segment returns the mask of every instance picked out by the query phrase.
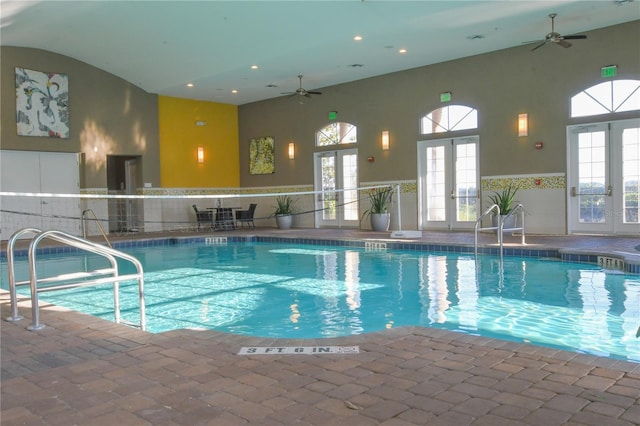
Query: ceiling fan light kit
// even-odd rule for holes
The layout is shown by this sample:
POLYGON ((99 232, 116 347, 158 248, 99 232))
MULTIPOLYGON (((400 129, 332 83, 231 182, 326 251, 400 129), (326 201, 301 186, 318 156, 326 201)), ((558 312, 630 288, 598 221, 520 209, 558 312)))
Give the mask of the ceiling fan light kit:
POLYGON ((323 93, 316 91, 308 91, 302 87, 302 81, 303 75, 298 75, 299 81, 299 88, 294 92, 285 92, 281 93, 282 95, 299 96, 309 98, 313 95, 320 95, 323 93))
POLYGON ((544 40, 540 41, 532 50, 533 51, 545 45, 550 43, 554 43, 562 47, 567 48, 571 47, 573 43, 571 43, 566 40, 572 40, 585 39, 588 37, 585 35, 575 35, 563 36, 559 33, 555 31, 554 22, 557 15, 556 13, 552 13, 548 15, 551 20, 551 31, 545 36, 544 40))

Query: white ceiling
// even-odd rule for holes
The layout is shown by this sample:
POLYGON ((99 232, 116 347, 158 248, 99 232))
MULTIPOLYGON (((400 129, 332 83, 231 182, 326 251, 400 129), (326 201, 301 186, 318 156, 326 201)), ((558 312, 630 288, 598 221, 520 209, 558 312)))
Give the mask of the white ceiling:
MULTIPOLYGON (((238 105, 279 96, 298 87, 298 74, 304 75, 303 87, 311 90, 374 76, 520 45, 543 38, 550 30, 549 13, 558 13, 554 29, 564 36, 640 19, 640 2, 604 0, 530 1, 378 1, 372 0, 304 1, 14 1, 0 0, 0 44, 44 49, 80 60, 116 75, 152 93, 238 105), (363 41, 355 42, 354 35, 362 35, 363 41), (406 48, 408 53, 400 54, 399 48, 406 48)), ((562 54, 563 47, 549 44, 542 49, 556 49, 562 54)), ((539 51, 530 52, 533 60, 539 51)), ((589 39, 571 42, 589 43, 589 39)))

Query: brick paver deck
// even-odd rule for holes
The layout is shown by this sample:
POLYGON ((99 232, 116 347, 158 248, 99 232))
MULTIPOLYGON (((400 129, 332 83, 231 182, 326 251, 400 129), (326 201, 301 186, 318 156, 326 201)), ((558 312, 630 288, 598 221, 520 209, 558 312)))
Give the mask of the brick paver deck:
MULTIPOLYGON (((208 331, 181 330, 158 334, 147 333, 51 305, 42 305, 41 320, 47 327, 35 333, 25 330, 30 321, 29 302, 21 302, 20 311, 26 318, 19 322, 1 322, 1 425, 231 425, 248 424, 271 425, 494 425, 640 425, 640 364, 421 327, 404 327, 366 335, 317 340, 260 339, 208 331), (286 355, 236 355, 242 346, 312 346, 317 345, 359 346, 360 354, 286 355)), ((3 319, 9 315, 8 294, 2 291, 0 298, 3 319)))

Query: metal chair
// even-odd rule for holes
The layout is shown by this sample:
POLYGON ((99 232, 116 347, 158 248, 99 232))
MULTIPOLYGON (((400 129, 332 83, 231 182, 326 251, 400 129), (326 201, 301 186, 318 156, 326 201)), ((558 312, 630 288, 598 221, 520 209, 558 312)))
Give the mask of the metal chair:
POLYGON ((235 214, 237 225, 242 224, 242 227, 244 227, 244 224, 247 223, 249 227, 255 229, 254 217, 254 213, 257 205, 252 203, 247 210, 236 210, 235 214))
POLYGON ((193 204, 193 208, 195 212, 197 220, 197 230, 199 231, 202 225, 212 228, 213 226, 213 212, 209 210, 205 211, 200 210, 193 204))

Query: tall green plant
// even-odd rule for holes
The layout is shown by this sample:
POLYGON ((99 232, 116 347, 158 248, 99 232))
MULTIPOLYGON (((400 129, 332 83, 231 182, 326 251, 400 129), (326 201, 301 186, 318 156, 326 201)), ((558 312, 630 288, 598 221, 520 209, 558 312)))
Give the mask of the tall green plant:
POLYGON ((381 187, 379 188, 374 188, 368 192, 368 196, 370 203, 370 208, 364 211, 363 215, 361 220, 366 216, 373 214, 379 214, 386 213, 388 209, 387 207, 390 202, 394 190, 390 187, 381 187))
POLYGON ((291 196, 285 195, 280 196, 276 197, 276 205, 274 211, 274 215, 289 215, 294 213, 294 206, 295 200, 290 197, 291 196))
POLYGON ((506 215, 510 213, 513 207, 514 199, 518 189, 517 187, 514 187, 510 184, 509 186, 501 191, 494 191, 493 195, 489 196, 489 199, 492 204, 495 204, 499 207, 501 215, 506 215))

